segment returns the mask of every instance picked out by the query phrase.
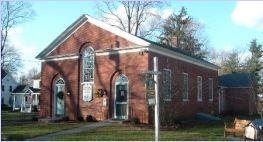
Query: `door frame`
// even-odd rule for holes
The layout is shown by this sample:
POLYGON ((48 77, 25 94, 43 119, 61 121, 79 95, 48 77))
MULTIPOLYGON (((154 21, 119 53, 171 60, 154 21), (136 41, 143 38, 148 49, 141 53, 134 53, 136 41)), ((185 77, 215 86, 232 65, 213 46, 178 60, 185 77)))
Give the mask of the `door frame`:
POLYGON ((127 101, 126 101, 127 103, 126 108, 127 106, 126 110, 127 114, 126 112, 126 118, 122 120, 128 120, 129 112, 129 82, 128 77, 123 74, 121 74, 117 76, 115 80, 114 87, 115 92, 114 93, 114 119, 118 119, 116 113, 116 102, 117 90, 116 86, 119 85, 126 85, 127 87, 127 101), (128 81, 124 82, 118 82, 118 80, 120 77, 124 78, 128 81))
POLYGON ((53 100, 52 105, 52 118, 61 118, 65 116, 65 82, 63 78, 58 78, 56 79, 55 79, 53 83, 53 88, 52 86, 53 90, 53 98, 52 102, 53 100), (57 107, 57 95, 56 97, 57 92, 56 88, 58 85, 60 86, 64 86, 63 89, 64 94, 63 99, 63 106, 64 112, 63 110, 63 115, 59 116, 56 115, 57 107), (57 84, 57 82, 60 80, 62 80, 64 84, 57 84))

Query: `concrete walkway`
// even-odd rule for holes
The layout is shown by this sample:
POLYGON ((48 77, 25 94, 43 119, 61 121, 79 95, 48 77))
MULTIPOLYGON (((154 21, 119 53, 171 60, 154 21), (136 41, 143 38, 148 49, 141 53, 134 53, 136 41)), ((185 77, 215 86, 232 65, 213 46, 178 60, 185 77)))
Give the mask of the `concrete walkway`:
POLYGON ((90 124, 85 124, 77 128, 74 128, 60 131, 56 132, 41 136, 33 138, 27 139, 24 141, 48 141, 51 137, 58 136, 62 136, 67 134, 78 133, 89 130, 101 127, 106 126, 112 123, 105 121, 101 121, 103 122, 91 123, 93 124, 88 123, 90 124))

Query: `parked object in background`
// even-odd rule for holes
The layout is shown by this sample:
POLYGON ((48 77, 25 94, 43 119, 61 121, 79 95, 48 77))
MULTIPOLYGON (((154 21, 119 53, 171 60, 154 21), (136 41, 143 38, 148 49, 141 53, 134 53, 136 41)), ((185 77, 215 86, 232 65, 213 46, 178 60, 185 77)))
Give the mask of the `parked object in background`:
POLYGON ((221 119, 210 114, 204 113, 198 113, 197 112, 196 117, 198 120, 211 121, 220 121, 221 119))
POLYGON ((263 140, 263 119, 257 119, 255 120, 250 123, 249 124, 245 129, 244 139, 247 140, 245 139, 256 140, 263 140))
POLYGON ((227 137, 228 133, 232 133, 235 137, 236 135, 237 134, 241 134, 243 137, 244 138, 245 131, 245 127, 251 122, 248 120, 244 120, 236 118, 235 118, 233 123, 225 123, 224 130, 224 137, 227 137))

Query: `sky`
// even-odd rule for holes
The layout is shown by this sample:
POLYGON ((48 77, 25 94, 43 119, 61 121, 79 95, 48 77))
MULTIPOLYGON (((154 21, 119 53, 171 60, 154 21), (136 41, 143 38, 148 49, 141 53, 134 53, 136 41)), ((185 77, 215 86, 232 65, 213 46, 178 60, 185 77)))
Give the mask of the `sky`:
MULTIPOLYGON (((259 43, 263 44, 263 1, 236 1, 232 0, 212 1, 205 0, 201 1, 197 0, 189 0, 183 1, 178 0, 174 1, 169 1, 169 4, 162 8, 163 14, 167 16, 173 12, 178 12, 183 5, 186 8, 189 15, 204 25, 203 35, 209 40, 209 47, 213 48, 217 51, 231 51, 235 49, 248 53, 249 43, 254 38, 258 39, 259 43)), ((19 72, 19 74, 23 74, 33 67, 40 69, 41 63, 40 61, 34 58, 44 49, 60 34, 72 23, 83 14, 88 14, 93 17, 98 18, 97 1, 31 1, 32 7, 36 14, 32 20, 14 27, 10 32, 10 41, 17 49, 21 54, 24 66, 19 72)))

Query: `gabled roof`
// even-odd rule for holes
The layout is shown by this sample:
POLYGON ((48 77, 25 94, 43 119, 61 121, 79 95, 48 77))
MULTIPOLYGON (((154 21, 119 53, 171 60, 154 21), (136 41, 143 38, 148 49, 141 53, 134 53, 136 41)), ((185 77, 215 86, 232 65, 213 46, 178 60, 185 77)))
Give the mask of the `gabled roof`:
MULTIPOLYGON (((167 52, 177 53, 176 57, 178 55, 179 55, 183 58, 188 60, 191 62, 199 62, 199 64, 203 64, 204 67, 207 67, 215 69, 219 69, 219 67, 211 63, 199 58, 190 55, 183 51, 178 48, 175 48, 157 43, 152 41, 135 36, 120 29, 116 27, 107 24, 103 22, 84 14, 80 17, 72 24, 61 34, 49 45, 41 52, 35 57, 38 59, 44 59, 62 43, 68 38, 84 24, 87 22, 91 23, 103 29, 121 37, 140 46, 146 47, 153 48, 156 46, 164 48, 168 50, 167 52)), ((155 50, 159 52, 159 49, 155 50)))
POLYGON ((12 93, 24 93, 25 89, 27 86, 28 85, 18 85, 13 91, 12 93))
POLYGON ((231 74, 228 74, 220 76, 219 77, 219 86, 227 87, 231 88, 235 88, 250 87, 251 85, 251 80, 253 76, 251 74, 247 73, 235 73, 231 74))
POLYGON ((32 91, 32 93, 40 93, 40 89, 36 88, 30 87, 27 85, 18 85, 13 91, 12 93, 27 93, 28 90, 32 91))
POLYGON ((40 59, 44 57, 54 50, 56 48, 72 34, 76 31, 84 24, 87 22, 91 23, 101 28, 117 35, 134 43, 142 46, 146 46, 150 45, 150 43, 124 31, 120 29, 107 24, 92 17, 86 14, 85 14, 80 17, 72 24, 61 34, 46 48, 40 53, 35 57, 38 59, 40 59))
POLYGON ((30 90, 34 93, 40 93, 40 89, 38 88, 29 87, 30 90))
POLYGON ((178 53, 185 55, 200 61, 208 63, 210 65, 215 66, 217 66, 207 61, 202 59, 190 54, 179 48, 170 46, 169 45, 165 45, 160 43, 154 42, 147 39, 141 38, 144 39, 146 41, 150 42, 152 44, 165 48, 178 53))

